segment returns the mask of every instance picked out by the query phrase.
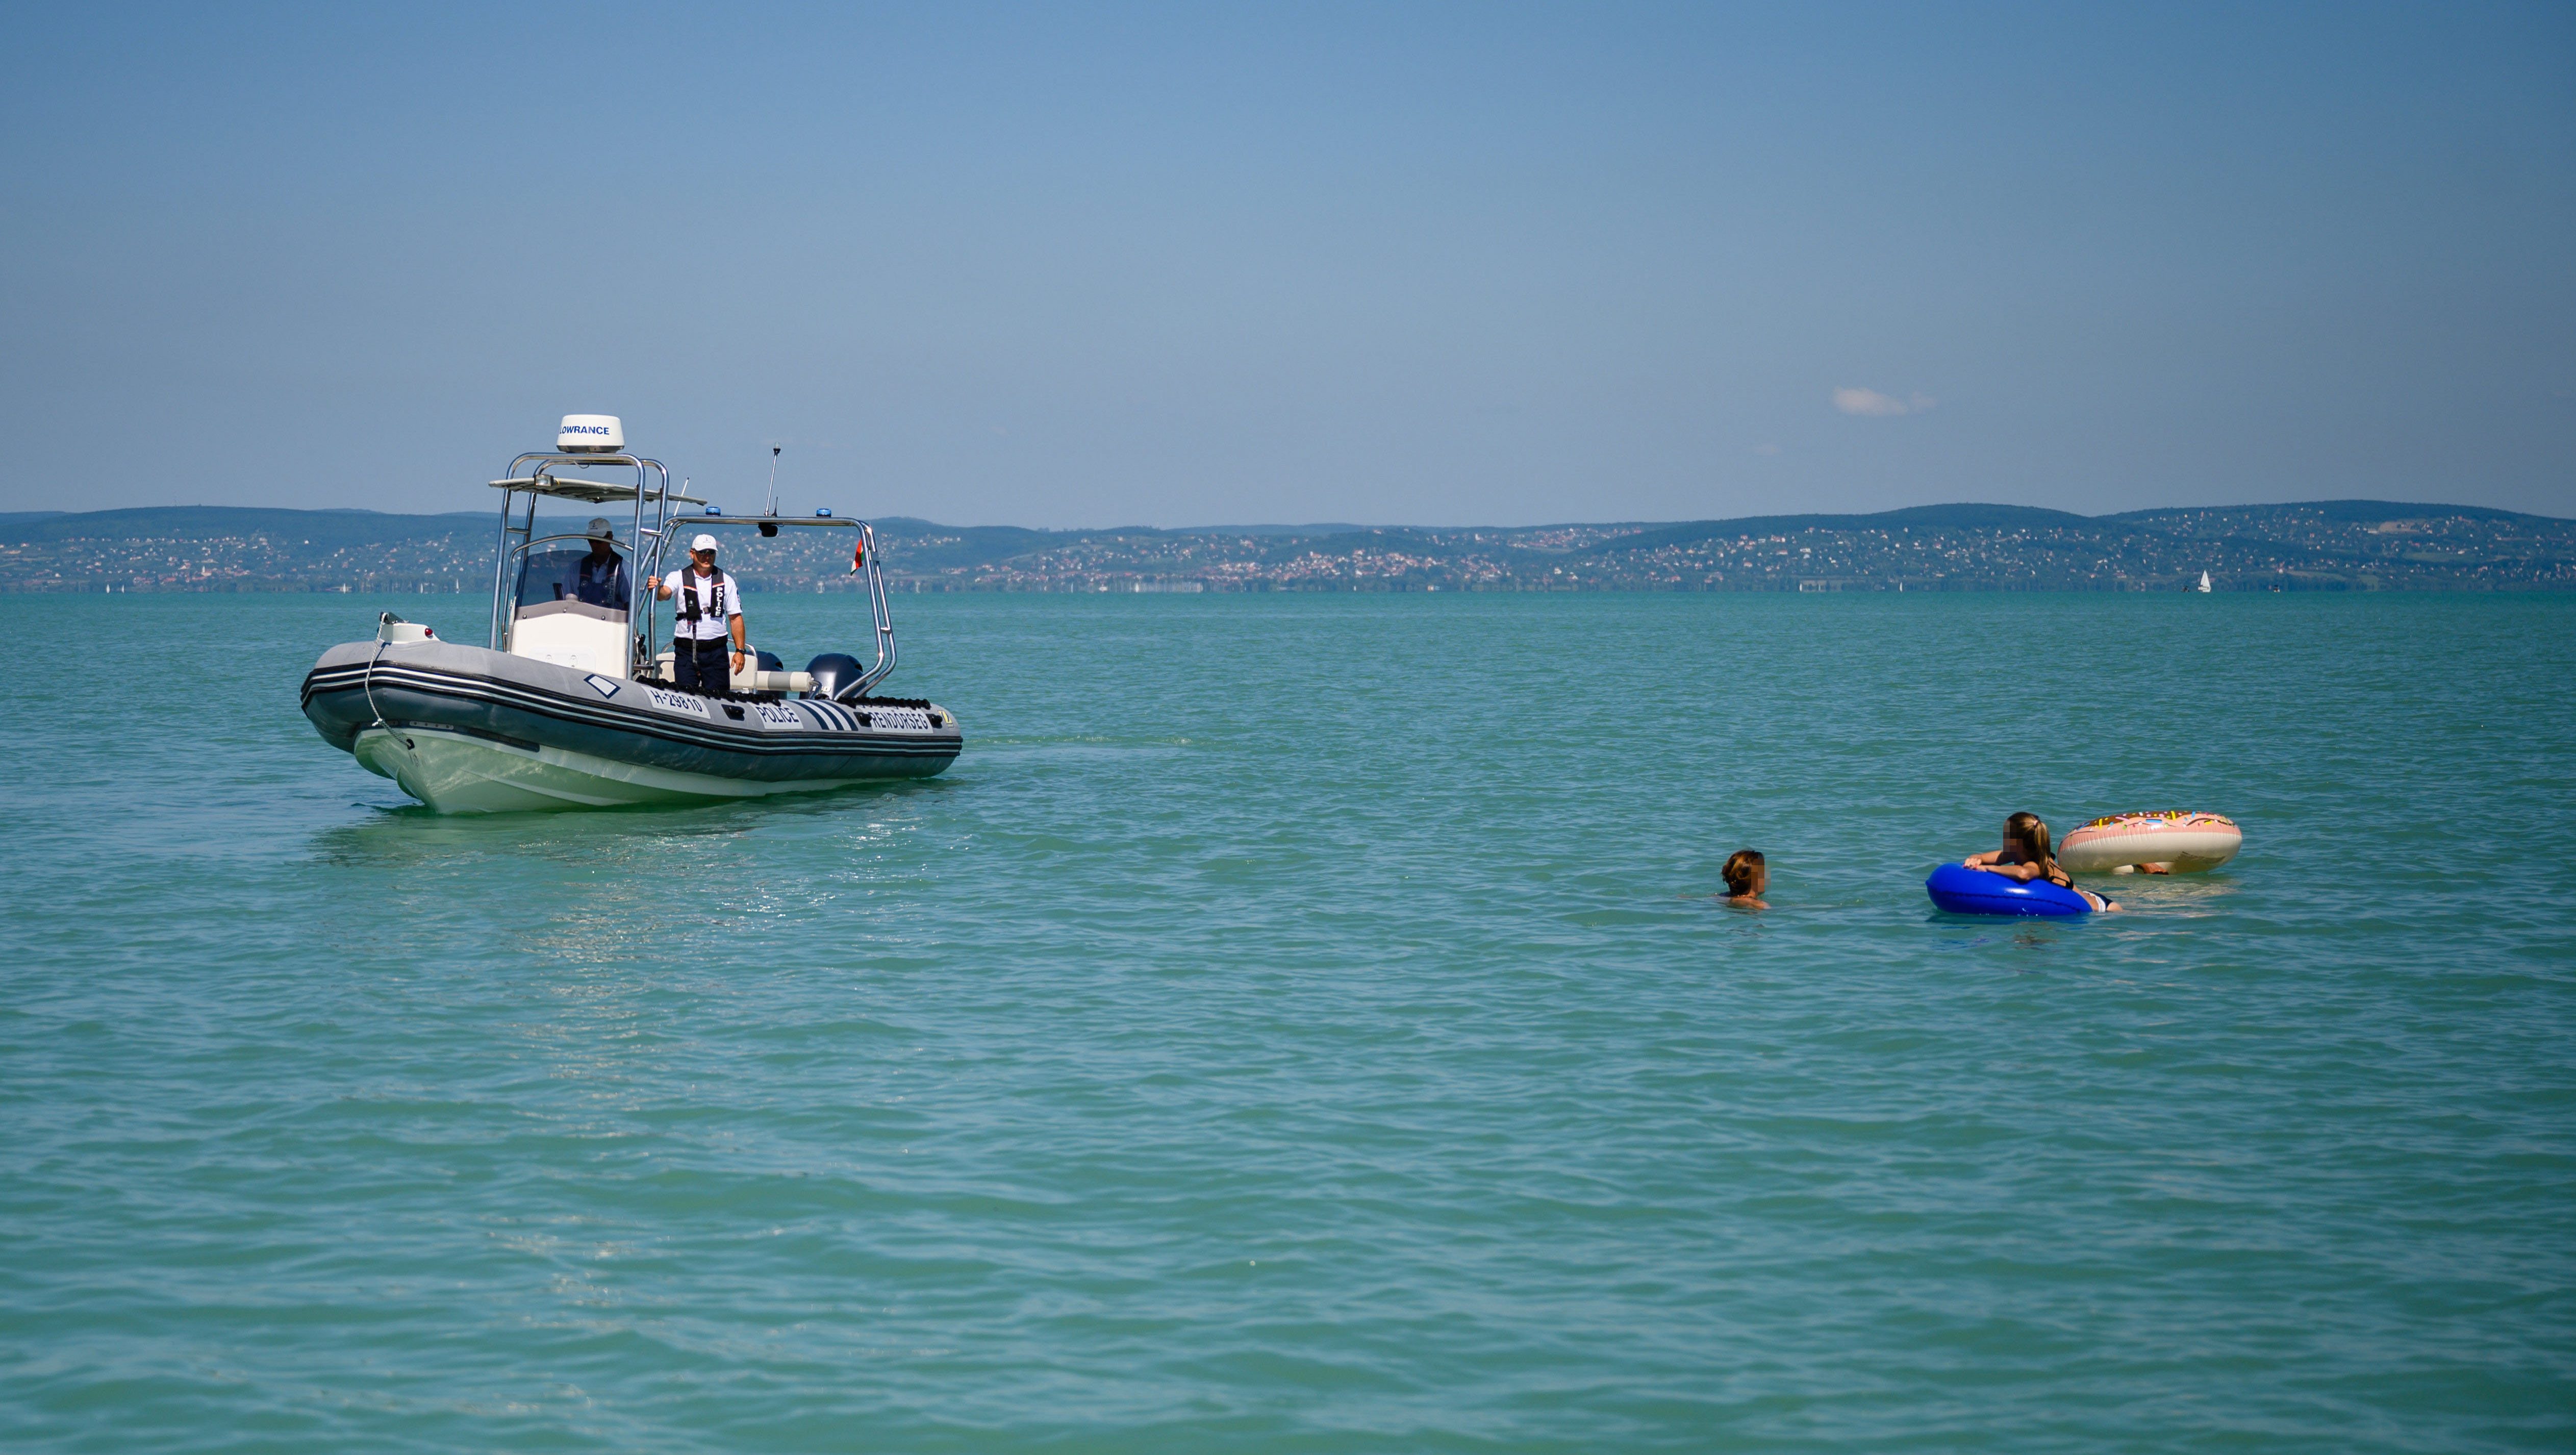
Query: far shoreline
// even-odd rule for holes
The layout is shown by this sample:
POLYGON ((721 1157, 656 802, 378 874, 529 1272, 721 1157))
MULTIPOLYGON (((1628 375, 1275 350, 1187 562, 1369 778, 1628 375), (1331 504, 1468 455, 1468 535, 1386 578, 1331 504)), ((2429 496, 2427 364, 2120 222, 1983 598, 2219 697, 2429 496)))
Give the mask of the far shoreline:
MULTIPOLYGON (((1858 515, 1769 516, 1693 522, 1484 527, 1239 526, 1048 531, 1014 526, 951 526, 900 516, 875 520, 890 591, 906 594, 969 592, 1060 594, 1459 593, 2194 593, 2205 574, 2212 594, 2339 592, 2519 593, 2576 590, 2576 521, 2480 507, 2377 501, 2326 501, 2130 512, 2097 518, 2024 506, 1958 503, 1858 515)), ((473 514, 417 515, 195 506, 0 516, 0 591, 16 594, 296 593, 478 594, 490 590, 493 518, 473 514)), ((754 592, 801 594, 849 589, 845 560, 816 542, 782 538, 743 546, 730 566, 754 592)))

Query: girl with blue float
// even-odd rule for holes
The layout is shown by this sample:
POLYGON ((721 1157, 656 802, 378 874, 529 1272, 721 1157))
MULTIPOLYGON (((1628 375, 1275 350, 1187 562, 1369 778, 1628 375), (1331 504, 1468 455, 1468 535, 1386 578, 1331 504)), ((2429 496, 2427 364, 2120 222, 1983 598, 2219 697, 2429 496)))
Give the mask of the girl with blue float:
POLYGON ((2019 811, 2006 819, 2001 849, 1971 855, 1958 864, 1944 864, 1926 880, 1926 891, 1937 907, 1951 912, 1994 915, 2067 915, 2119 911, 2118 903, 2077 887, 2053 857, 2048 826, 2034 814, 2019 811))

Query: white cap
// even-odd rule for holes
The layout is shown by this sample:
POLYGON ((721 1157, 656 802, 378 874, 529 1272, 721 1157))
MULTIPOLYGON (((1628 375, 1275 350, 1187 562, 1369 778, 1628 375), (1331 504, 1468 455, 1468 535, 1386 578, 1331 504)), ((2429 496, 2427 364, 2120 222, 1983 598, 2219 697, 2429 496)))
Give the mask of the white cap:
POLYGON ((614 539, 612 523, 606 517, 595 517, 588 524, 587 528, 589 536, 595 539, 614 539))
POLYGON ((718 542, 712 535, 701 533, 695 537, 691 545, 692 552, 702 550, 717 550, 718 542))

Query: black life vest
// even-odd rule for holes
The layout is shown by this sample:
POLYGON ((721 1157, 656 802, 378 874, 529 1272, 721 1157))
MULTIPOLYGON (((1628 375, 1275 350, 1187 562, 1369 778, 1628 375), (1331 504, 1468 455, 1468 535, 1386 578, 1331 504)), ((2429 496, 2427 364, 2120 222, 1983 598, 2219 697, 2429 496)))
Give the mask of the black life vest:
POLYGON ((720 608, 726 576, 720 566, 712 568, 709 577, 701 584, 692 569, 682 571, 684 587, 675 593, 680 604, 677 618, 694 627, 708 618, 701 605, 700 595, 702 590, 709 601, 720 608))

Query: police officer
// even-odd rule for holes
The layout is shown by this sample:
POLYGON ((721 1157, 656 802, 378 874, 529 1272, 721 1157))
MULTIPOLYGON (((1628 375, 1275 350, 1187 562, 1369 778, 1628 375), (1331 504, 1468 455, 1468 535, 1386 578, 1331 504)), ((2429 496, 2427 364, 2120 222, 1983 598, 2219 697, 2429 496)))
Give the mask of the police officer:
POLYGON ((676 685, 683 690, 707 692, 730 688, 724 646, 729 636, 731 644, 730 664, 733 671, 742 670, 748 649, 738 584, 716 565, 717 540, 702 532, 692 540, 690 567, 669 573, 658 586, 658 599, 677 600, 673 642, 676 685))
POLYGON ((623 612, 629 608, 629 588, 624 561, 615 548, 613 529, 608 518, 598 517, 589 521, 590 552, 574 563, 568 594, 573 599, 623 612))

